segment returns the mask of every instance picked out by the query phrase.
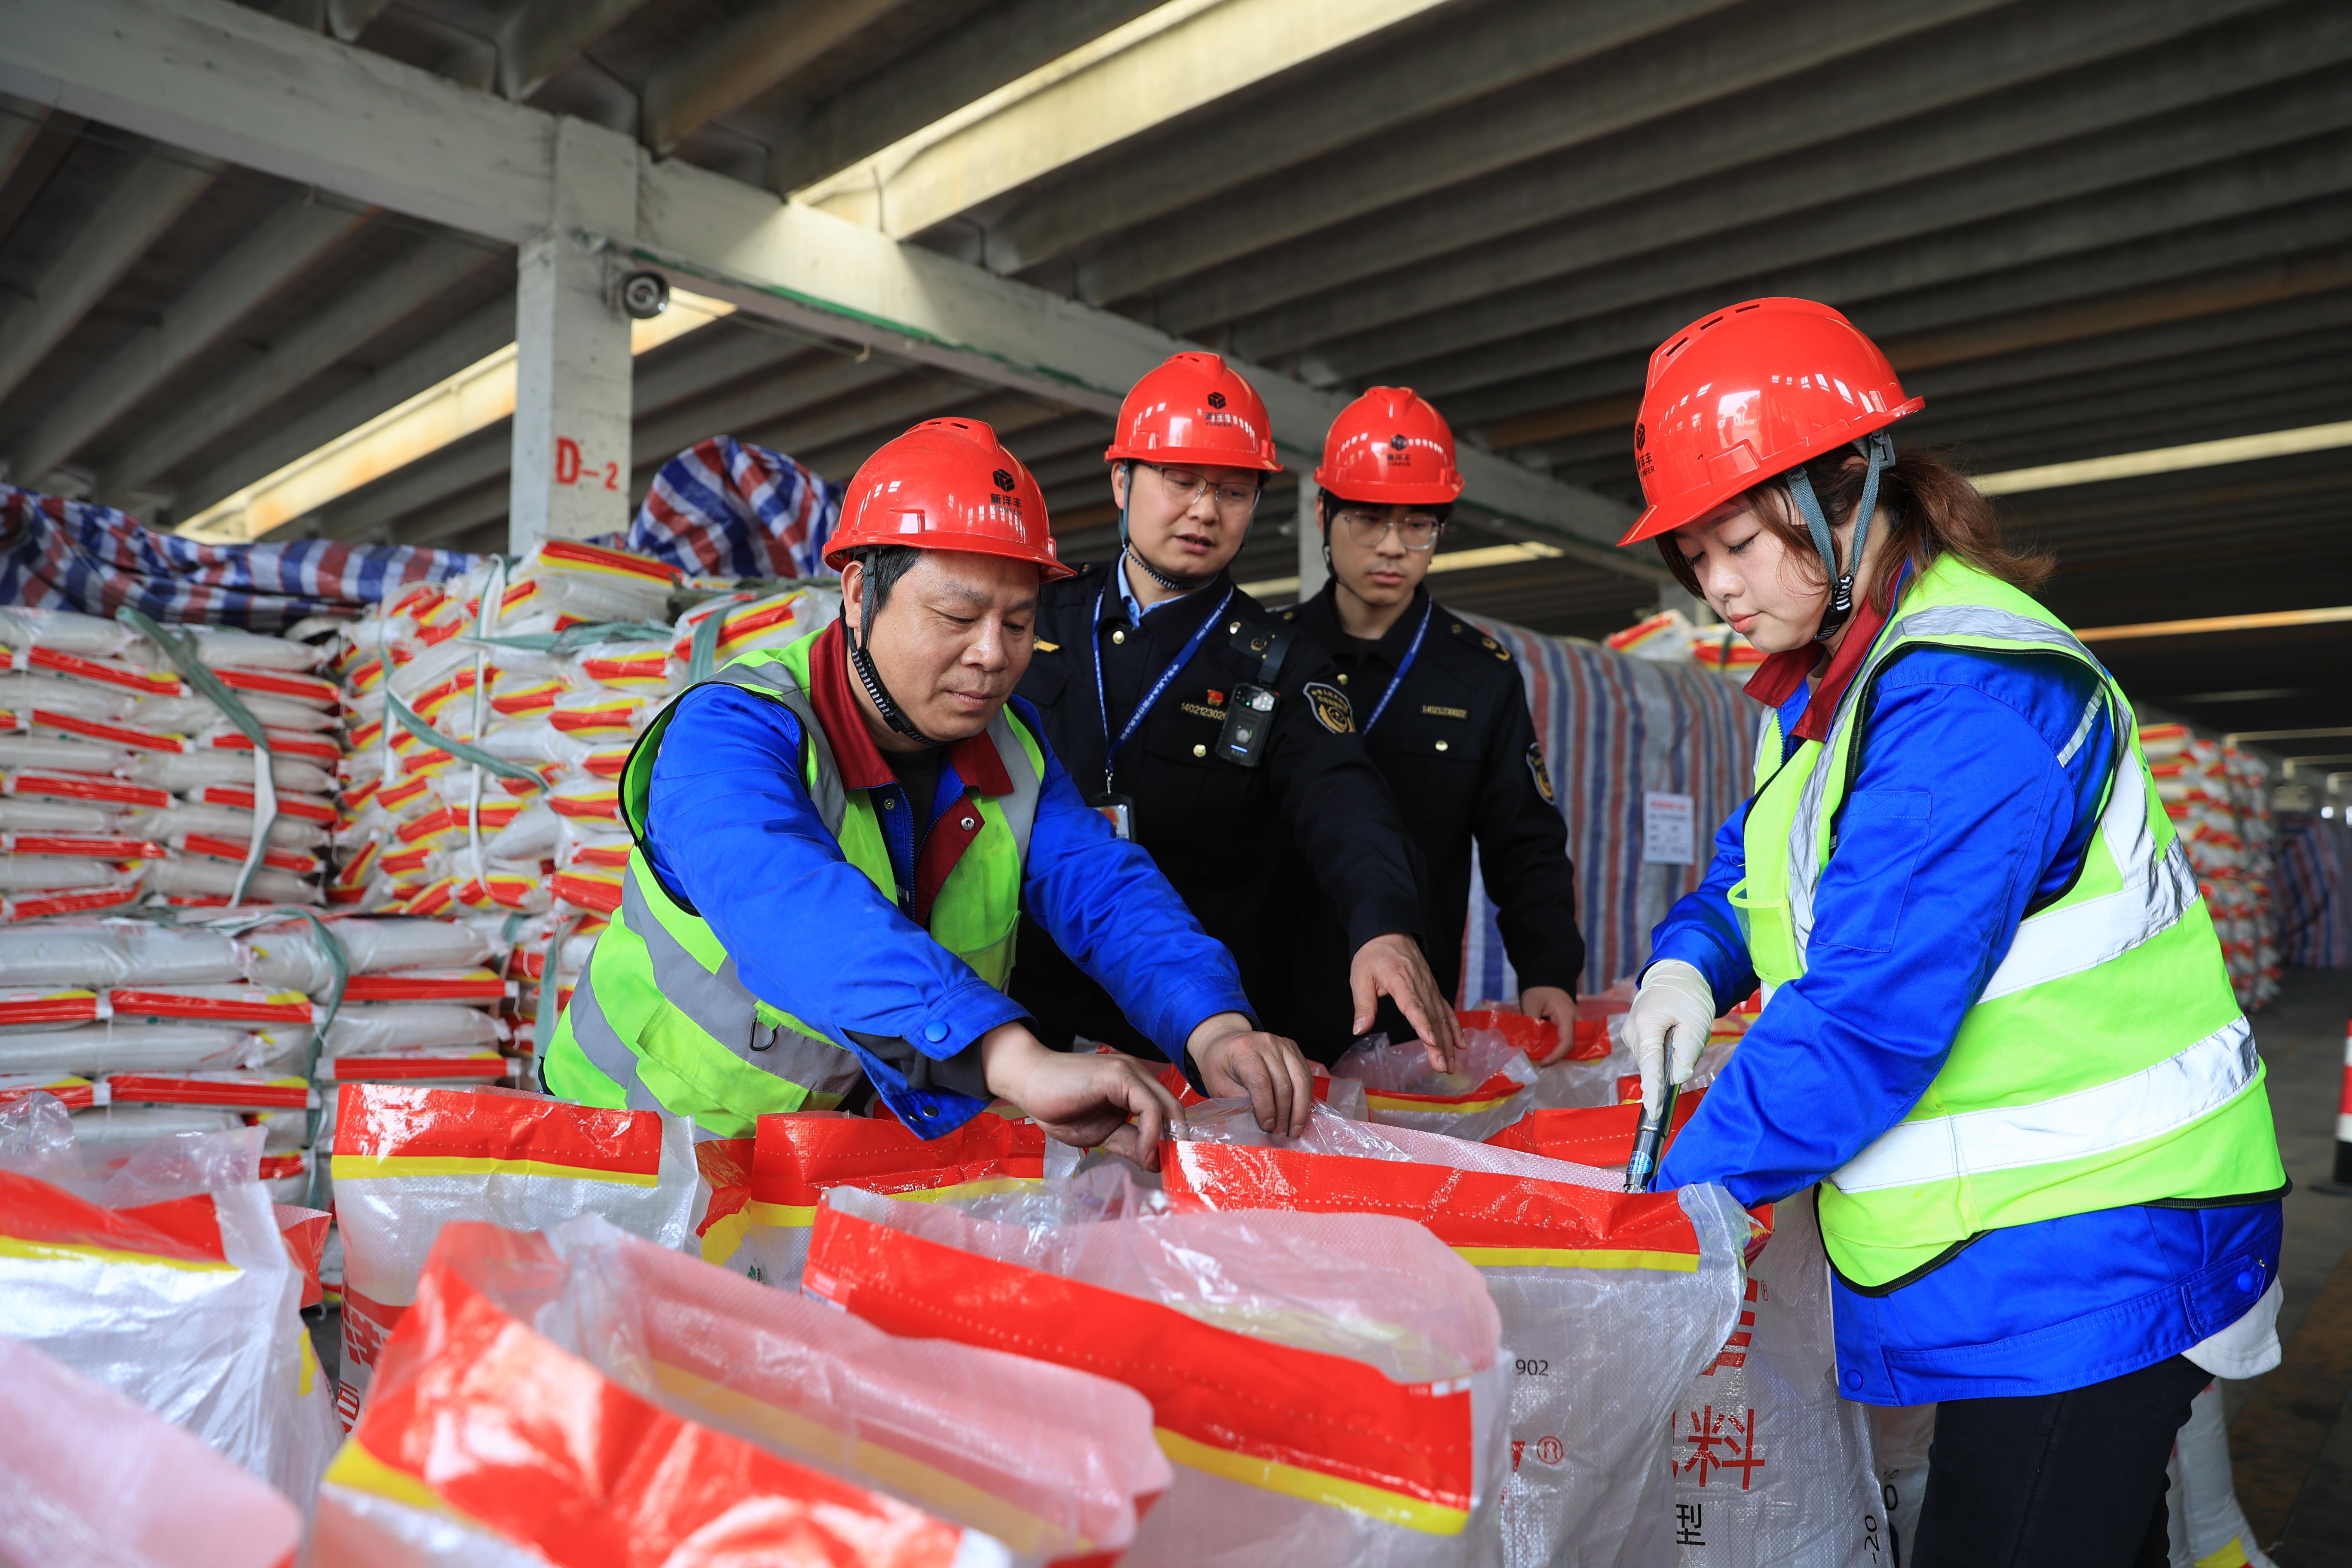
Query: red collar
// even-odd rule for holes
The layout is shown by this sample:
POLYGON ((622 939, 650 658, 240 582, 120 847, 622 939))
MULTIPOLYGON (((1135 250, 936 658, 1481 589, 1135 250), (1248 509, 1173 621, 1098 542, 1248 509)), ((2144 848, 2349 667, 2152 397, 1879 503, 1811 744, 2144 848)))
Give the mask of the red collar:
MULTIPOLYGON (((850 789, 873 789, 897 783, 896 775, 864 724, 864 710, 851 687, 843 625, 837 619, 822 632, 809 650, 809 696, 819 722, 832 746, 844 785, 850 789)), ((1012 783, 986 731, 947 746, 944 758, 961 781, 979 793, 992 796, 1011 794, 1012 783)))
MULTIPOLYGON (((1845 636, 1816 687, 1794 731, 1794 738, 1825 742, 1836 706, 1890 616, 1875 608, 1866 597, 1855 607, 1845 636)), ((1776 709, 1786 703, 1820 662, 1823 652, 1820 644, 1811 644, 1767 657, 1744 688, 1747 694, 1776 709)), ((1897 596, 1906 584, 1897 584, 1897 596)))

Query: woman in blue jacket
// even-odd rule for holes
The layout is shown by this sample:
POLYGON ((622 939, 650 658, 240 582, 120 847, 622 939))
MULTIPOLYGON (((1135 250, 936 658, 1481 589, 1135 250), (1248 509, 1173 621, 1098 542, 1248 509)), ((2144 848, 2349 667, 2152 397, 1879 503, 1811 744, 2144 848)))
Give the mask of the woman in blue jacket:
POLYGON ((1661 1167, 1664 1184, 1720 1182, 1743 1202, 1815 1201, 1832 1269, 1841 1392, 1865 1404, 1940 1405, 1915 1563, 2101 1565, 2166 1563, 2165 1463, 2192 1397, 2212 1375, 2248 1377, 2274 1365, 2282 1173, 2252 1034, 2234 1000, 2208 912, 2146 768, 2127 700, 2091 653, 2025 592, 2046 568, 2005 548, 1983 498, 1934 458, 1895 453, 1887 426, 1916 409, 1882 352, 1831 309, 1804 300, 1763 299, 1696 321, 1654 353, 1634 442, 1648 509, 1623 542, 1654 539, 1675 576, 1769 657, 1748 689, 1767 703, 1751 799, 1719 830, 1710 873, 1662 922, 1630 1018, 1649 1103, 1692 1070, 1713 1018, 1762 984, 1767 1005, 1661 1167))

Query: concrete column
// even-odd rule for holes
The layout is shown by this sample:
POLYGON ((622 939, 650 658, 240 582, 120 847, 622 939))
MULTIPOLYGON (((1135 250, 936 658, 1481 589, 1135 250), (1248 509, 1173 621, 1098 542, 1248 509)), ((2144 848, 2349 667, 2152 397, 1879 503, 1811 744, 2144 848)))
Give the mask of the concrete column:
POLYGON ((548 226, 520 247, 517 298, 517 387, 512 431, 509 550, 520 554, 548 537, 575 539, 624 531, 628 524, 631 426, 631 325, 614 300, 614 274, 626 268, 590 237, 629 237, 636 228, 637 151, 632 140, 569 116, 555 120, 555 180, 548 226))
POLYGON ((1302 604, 1321 591, 1328 579, 1318 518, 1319 491, 1311 471, 1302 466, 1298 475, 1298 513, 1295 531, 1299 584, 1297 600, 1302 604))

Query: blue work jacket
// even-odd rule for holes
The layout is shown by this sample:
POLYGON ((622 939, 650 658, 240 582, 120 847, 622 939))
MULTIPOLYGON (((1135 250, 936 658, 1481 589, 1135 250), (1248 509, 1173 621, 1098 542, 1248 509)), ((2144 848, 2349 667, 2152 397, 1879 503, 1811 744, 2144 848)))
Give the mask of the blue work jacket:
MULTIPOLYGON (((2074 659, 1926 647, 1884 667, 1875 679, 1853 793, 1913 791, 1931 802, 1927 819, 1844 816, 1819 887, 1806 973, 1778 990, 1663 1163, 1662 1184, 1719 1182, 1746 1205, 1787 1199, 1831 1174, 1908 1113, 1944 1063, 1960 1023, 2028 912, 2069 886, 2092 836, 2120 738, 2104 715, 2087 742, 2068 750, 2098 683, 2074 659)), ((2252 1309, 2276 1273, 2282 1210, 2273 1201, 2203 1209, 2147 1205, 2097 1211, 1986 1232, 1927 1275, 1884 1294, 1867 1294, 1832 1275, 1840 1379, 1846 1397, 1885 1405, 2062 1392, 2137 1370, 2190 1348, 2212 1331, 2215 1289, 2252 1309)), ((1717 833, 1709 872, 1654 931, 1653 961, 1674 958, 1695 965, 1727 1008, 1757 985, 1727 890, 1744 877, 1745 805, 1717 833)), ((1781 733, 1791 735, 1811 695, 1801 685, 1781 711, 1781 733)))
MULTIPOLYGON (((971 1095, 909 1083, 906 1071, 854 1037, 904 1040, 927 1058, 944 1062, 971 1047, 992 1027, 1024 1017, 1024 1009, 937 942, 845 858, 802 781, 800 721, 783 706, 730 685, 710 684, 683 698, 653 765, 644 848, 656 876, 701 911, 754 994, 791 1012, 838 1021, 880 1098, 908 1124, 935 1136, 961 1126, 986 1104, 971 1095), (845 952, 836 933, 879 928, 884 937, 845 952)), ((1038 740, 1046 763, 1024 872, 1023 907, 1170 1059, 1192 1074, 1183 1046, 1197 1025, 1221 1012, 1251 1013, 1230 954, 1203 931, 1141 847, 1116 837, 1103 816, 1085 804, 1048 745, 1035 711, 1016 696, 1013 710, 1038 740)), ((923 838, 967 786, 943 757, 937 792, 918 815, 898 782, 878 786, 898 806, 878 813, 899 888, 913 889, 923 838)))

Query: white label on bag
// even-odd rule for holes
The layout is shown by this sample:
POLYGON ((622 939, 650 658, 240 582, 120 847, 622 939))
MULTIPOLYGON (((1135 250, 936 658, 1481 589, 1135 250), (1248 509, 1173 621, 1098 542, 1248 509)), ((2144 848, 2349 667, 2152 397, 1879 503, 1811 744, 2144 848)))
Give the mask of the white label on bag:
POLYGON ((1695 859, 1695 801, 1691 795, 1664 793, 1646 793, 1644 797, 1643 860, 1647 864, 1692 865, 1695 859))

